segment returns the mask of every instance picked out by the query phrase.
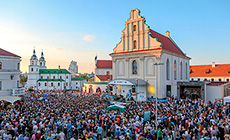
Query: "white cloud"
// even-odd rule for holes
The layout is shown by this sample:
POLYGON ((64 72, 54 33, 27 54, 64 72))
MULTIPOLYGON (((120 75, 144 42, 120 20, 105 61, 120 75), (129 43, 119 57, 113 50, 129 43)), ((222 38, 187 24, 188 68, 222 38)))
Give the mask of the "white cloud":
POLYGON ((83 40, 88 41, 92 41, 96 38, 95 37, 91 35, 87 35, 83 37, 83 40))

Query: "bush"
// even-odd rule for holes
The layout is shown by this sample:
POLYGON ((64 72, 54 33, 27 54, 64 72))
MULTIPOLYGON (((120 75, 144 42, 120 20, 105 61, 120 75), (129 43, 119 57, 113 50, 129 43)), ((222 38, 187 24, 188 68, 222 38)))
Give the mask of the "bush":
POLYGON ((30 88, 27 90, 31 92, 32 91, 34 91, 34 89, 30 88))

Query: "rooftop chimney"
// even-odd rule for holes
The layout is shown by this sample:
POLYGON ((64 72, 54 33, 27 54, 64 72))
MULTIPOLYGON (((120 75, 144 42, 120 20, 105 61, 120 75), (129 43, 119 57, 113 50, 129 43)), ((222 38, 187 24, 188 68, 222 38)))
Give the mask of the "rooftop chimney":
POLYGON ((216 66, 215 62, 212 62, 212 67, 215 67, 216 66))
POLYGON ((170 32, 168 31, 166 31, 166 37, 170 37, 170 32))
POLYGON ((58 67, 59 71, 60 69, 60 64, 58 67))

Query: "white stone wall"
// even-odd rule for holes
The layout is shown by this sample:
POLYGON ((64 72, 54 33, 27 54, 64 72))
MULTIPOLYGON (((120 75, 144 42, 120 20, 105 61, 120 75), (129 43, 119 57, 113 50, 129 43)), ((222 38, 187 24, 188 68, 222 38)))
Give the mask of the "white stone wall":
POLYGON ((19 87, 20 83, 20 76, 19 78, 20 72, 20 63, 21 59, 18 57, 4 56, 0 56, 0 61, 2 64, 2 69, 0 69, 0 80, 2 84, 1 86, 0 95, 11 95, 12 93, 12 89, 17 88, 19 87), (19 70, 18 67, 18 62, 19 64, 19 70), (11 76, 13 76, 12 80, 11 77, 11 76))
POLYGON ((61 81, 47 81, 49 82, 45 81, 38 81, 38 89, 41 90, 39 89, 44 90, 64 90, 65 82, 61 81), (53 83, 53 86, 51 86, 51 83, 53 83), (58 86, 58 83, 60 83, 60 86, 58 86), (45 87, 45 82, 47 84, 45 87), (39 85, 40 82, 40 87, 39 85))
MULTIPOLYGON (((59 88, 58 85, 59 84, 55 85, 56 86, 54 87, 59 89, 60 87, 63 91, 64 87, 66 87, 66 89, 71 89, 71 75, 69 74, 39 74, 39 78, 37 80, 42 78, 43 79, 48 79, 49 76, 49 79, 55 79, 53 78, 57 79, 61 79, 65 80, 61 82, 63 83, 62 88, 61 88, 61 84, 59 88)), ((46 89, 48 88, 44 86, 40 86, 39 89, 46 89)), ((50 87, 49 88, 50 90, 50 87)))
POLYGON ((162 94, 162 96, 166 96, 166 85, 171 85, 171 95, 175 96, 173 97, 177 96, 177 82, 180 81, 189 81, 189 60, 178 57, 171 55, 163 53, 163 54, 161 58, 161 62, 165 64, 158 69, 161 69, 160 73, 161 77, 161 85, 160 89, 162 94), (167 80, 166 73, 166 62, 168 58, 170 65, 170 76, 169 80, 167 80), (174 74, 174 64, 175 60, 177 65, 176 70, 176 79, 175 81, 174 74), (182 80, 181 77, 181 73, 180 64, 182 61, 182 80), (187 73, 186 72, 186 62, 187 64, 187 73), (186 73, 187 75, 187 79, 186 77, 186 73))
POLYGON ((223 95, 223 91, 222 86, 206 86, 206 89, 205 102, 211 101, 212 103, 215 102, 216 99, 222 99, 223 95))
POLYGON ((110 74, 108 75, 112 75, 112 69, 101 68, 97 68, 95 72, 95 75, 107 75, 107 72, 108 70, 110 74))
POLYGON ((74 81, 76 80, 72 81, 71 82, 71 86, 72 90, 81 90, 81 89, 83 85, 86 81, 87 80, 74 81))
POLYGON ((30 88, 34 88, 35 90, 38 89, 37 81, 39 78, 39 67, 38 62, 37 60, 30 60, 29 70, 28 74, 27 87, 30 88), (33 61, 33 63, 31 62, 33 61))
POLYGON ((212 79, 215 81, 219 81, 220 78, 222 82, 223 81, 230 81, 230 77, 226 77, 228 76, 224 77, 190 77, 190 80, 199 81, 197 80, 204 81, 205 79, 211 81, 212 81, 212 79))

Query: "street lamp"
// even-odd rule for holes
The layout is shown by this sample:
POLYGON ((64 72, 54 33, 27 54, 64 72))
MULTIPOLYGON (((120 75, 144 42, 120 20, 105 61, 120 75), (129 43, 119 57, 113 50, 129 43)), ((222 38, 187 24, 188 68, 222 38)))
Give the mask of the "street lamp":
MULTIPOLYGON (((156 129, 157 131, 157 108, 158 104, 157 106, 158 102, 157 104, 158 92, 158 66, 156 69, 156 90, 157 88, 156 93, 156 98, 155 96, 156 100, 156 108, 155 115, 156 113, 155 117, 156 129)), ((155 63, 152 65, 157 66, 164 65, 164 63, 155 63)))
POLYGON ((135 88, 136 92, 136 103, 137 101, 137 89, 138 83, 138 79, 135 79, 136 88, 135 86, 136 90, 135 88))

